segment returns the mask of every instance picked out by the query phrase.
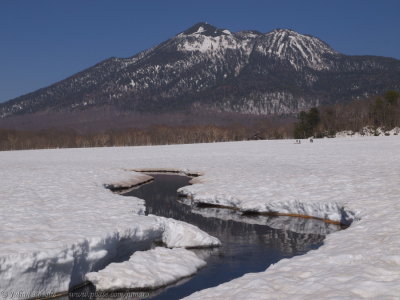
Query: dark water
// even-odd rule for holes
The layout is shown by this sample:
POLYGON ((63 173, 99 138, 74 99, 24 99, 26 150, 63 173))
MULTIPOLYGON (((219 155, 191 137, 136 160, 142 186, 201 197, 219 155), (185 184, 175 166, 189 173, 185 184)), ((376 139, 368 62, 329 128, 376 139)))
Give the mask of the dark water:
POLYGON ((217 248, 192 250, 207 261, 207 265, 196 274, 172 286, 160 289, 150 293, 151 299, 179 299, 189 295, 196 291, 215 286, 241 276, 246 273, 263 271, 270 265, 275 263, 284 258, 289 258, 296 255, 301 255, 312 249, 318 248, 322 243, 327 233, 338 230, 336 226, 316 220, 288 217, 241 216, 240 213, 225 209, 193 207, 187 204, 188 200, 178 199, 177 188, 188 185, 191 178, 185 176, 164 174, 151 174, 154 178, 153 182, 141 186, 123 195, 128 196, 133 196, 146 200, 146 213, 182 220, 195 225, 221 240, 222 246, 217 248), (290 230, 278 229, 285 228, 290 230))

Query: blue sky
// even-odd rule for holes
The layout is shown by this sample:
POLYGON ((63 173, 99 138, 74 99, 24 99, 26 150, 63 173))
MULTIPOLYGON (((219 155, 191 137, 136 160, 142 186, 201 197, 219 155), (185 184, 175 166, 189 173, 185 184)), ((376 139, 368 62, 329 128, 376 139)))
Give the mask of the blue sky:
POLYGON ((272 1, 200 0, 196 1, 186 0, 62 0, 0 0, 0 102, 4 101, 49 85, 111 56, 127 57, 161 42, 200 21, 205 21, 218 27, 237 31, 247 29, 255 29, 265 33, 276 28, 289 28, 300 32, 317 36, 339 51, 350 55, 365 54, 395 57, 400 59, 400 0, 337 0, 333 1, 313 0, 276 0, 272 1))

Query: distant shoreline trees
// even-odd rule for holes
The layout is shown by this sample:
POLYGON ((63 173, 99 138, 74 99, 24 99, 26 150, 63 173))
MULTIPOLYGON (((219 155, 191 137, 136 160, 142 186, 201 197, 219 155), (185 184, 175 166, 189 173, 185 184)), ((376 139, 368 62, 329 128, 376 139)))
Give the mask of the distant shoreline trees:
POLYGON ((254 130, 237 126, 233 127, 201 126, 175 127, 159 126, 153 126, 146 129, 132 129, 110 130, 102 132, 80 134, 72 130, 57 130, 53 129, 36 131, 21 131, 0 129, 0 150, 44 149, 55 148, 70 148, 93 147, 118 146, 128 146, 151 145, 192 143, 203 143, 233 141, 244 140, 254 132, 254 130))
POLYGON ((368 127, 375 129, 380 128, 383 130, 390 130, 396 127, 400 127, 400 93, 392 90, 387 92, 382 96, 378 96, 372 99, 364 100, 355 100, 349 103, 322 107, 318 108, 312 108, 308 111, 303 111, 298 114, 298 120, 294 125, 293 137, 297 139, 313 137, 319 138, 322 137, 334 137, 337 132, 348 130, 355 132, 362 132, 363 128, 368 127))
POLYGON ((255 124, 231 124, 227 126, 204 125, 182 126, 153 126, 143 129, 128 128, 81 134, 73 130, 66 130, 52 129, 36 131, 29 131, 0 129, 0 151, 9 150, 36 149, 92 147, 156 145, 175 144, 204 143, 266 139, 277 139, 294 138, 299 139, 311 137, 334 137, 337 132, 348 130, 355 132, 361 132, 366 126, 388 130, 400 126, 400 94, 395 91, 388 91, 385 95, 365 100, 355 100, 346 104, 340 104, 316 108, 312 108, 308 111, 303 111, 298 114, 297 121, 291 117, 276 119, 267 119, 255 124))
POLYGON ((308 112, 302 111, 300 112, 298 117, 299 121, 295 126, 294 131, 294 138, 299 139, 305 138, 316 135, 317 126, 319 125, 321 121, 320 114, 318 109, 314 107, 315 108, 311 108, 308 112))
POLYGON ((277 123, 267 120, 264 122, 249 126, 244 126, 240 124, 232 124, 228 126, 201 125, 187 126, 153 126, 143 129, 130 128, 126 129, 114 129, 106 131, 81 134, 73 130, 62 130, 52 129, 36 131, 29 131, 0 129, 0 151, 9 150, 38 149, 65 148, 98 147, 125 146, 157 145, 176 144, 206 143, 236 141, 259 139, 278 139, 290 137, 292 123, 277 123))

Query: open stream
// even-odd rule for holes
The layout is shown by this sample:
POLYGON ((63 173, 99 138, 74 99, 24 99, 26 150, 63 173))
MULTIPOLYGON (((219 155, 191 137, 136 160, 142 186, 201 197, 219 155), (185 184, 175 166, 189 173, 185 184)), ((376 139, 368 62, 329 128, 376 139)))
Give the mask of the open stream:
MULTIPOLYGON (((191 177, 167 174, 150 174, 155 180, 123 194, 125 196, 134 196, 146 200, 146 214, 152 214, 172 218, 190 223, 197 226, 211 235, 219 238, 222 243, 221 247, 206 249, 191 249, 207 261, 207 265, 196 274, 173 285, 149 292, 149 299, 180 299, 197 291, 219 285, 250 272, 258 272, 265 271, 268 266, 277 262, 281 259, 303 254, 310 250, 318 248, 322 244, 326 234, 340 230, 338 226, 318 220, 292 217, 250 216, 243 215, 239 212, 227 209, 191 206, 189 200, 178 197, 176 189, 188 185, 191 177)), ((88 286, 84 288, 93 291, 94 286, 88 286)))

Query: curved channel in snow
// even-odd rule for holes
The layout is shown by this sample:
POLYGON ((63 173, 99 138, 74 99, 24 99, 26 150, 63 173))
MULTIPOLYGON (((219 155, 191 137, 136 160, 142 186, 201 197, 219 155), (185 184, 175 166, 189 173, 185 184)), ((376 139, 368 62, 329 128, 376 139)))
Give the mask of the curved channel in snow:
POLYGON ((178 194, 190 200, 190 205, 214 208, 224 208, 238 210, 243 213, 248 214, 295 217, 312 218, 330 223, 348 226, 355 220, 359 219, 358 214, 344 205, 342 201, 334 201, 325 203, 301 201, 295 198, 284 201, 264 200, 266 201, 252 200, 251 197, 242 200, 231 195, 221 194, 223 195, 214 194, 209 192, 205 193, 198 192, 204 186, 193 186, 193 184, 204 182, 200 176, 204 176, 204 173, 192 171, 187 169, 183 170, 172 168, 140 168, 133 171, 147 174, 156 173, 165 173, 180 174, 195 177, 191 181, 192 185, 185 186, 178 190, 178 194))
MULTIPOLYGON (((152 284, 149 297, 159 300, 170 299, 179 299, 196 291, 220 284, 247 273, 262 270, 281 259, 303 254, 321 245, 326 233, 339 230, 338 226, 313 219, 280 217, 244 216, 234 210, 217 211, 222 214, 213 216, 208 214, 210 210, 187 205, 185 198, 177 199, 177 189, 188 184, 191 178, 178 174, 152 174, 154 181, 124 193, 125 196, 146 199, 146 213, 169 218, 158 217, 166 220, 177 219, 170 224, 174 235, 171 240, 167 231, 163 240, 166 245, 185 246, 187 238, 192 241, 202 237, 197 234, 195 238, 186 222, 195 225, 209 234, 218 237, 222 243, 221 247, 211 249, 191 249, 207 261, 207 266, 193 277, 171 286, 156 290, 157 283, 152 284), (224 213, 236 213, 235 217, 227 218, 224 213)), ((116 289, 121 293, 123 289, 127 298, 133 290, 143 292, 140 288, 147 284, 146 271, 135 273, 136 267, 130 263, 124 263, 114 264, 97 273, 90 273, 86 276, 93 279, 95 286, 89 286, 84 289, 92 292, 100 290, 111 292, 116 289), (118 274, 130 274, 128 278, 120 279, 118 274)), ((161 268, 153 267, 157 271, 154 275, 158 283, 162 282, 181 273, 178 269, 177 274, 162 267, 164 262, 160 261, 161 268)), ((198 231, 197 227, 191 226, 193 230, 198 231)))
POLYGON ((1 229, 0 236, 0 285, 1 297, 7 299, 24 299, 58 295, 86 281, 86 274, 104 269, 109 263, 127 260, 132 253, 150 249, 155 243, 163 242, 169 247, 199 247, 218 246, 221 242, 192 225, 165 218, 144 215, 145 208, 144 201, 138 198, 128 199, 103 188, 120 189, 139 185, 149 181, 151 177, 144 174, 99 168, 95 171, 89 167, 89 171, 82 166, 66 166, 60 173, 55 171, 57 162, 43 167, 34 162, 18 164, 10 162, 15 168, 9 168, 8 176, 2 176, 3 183, 9 188, 2 193, 0 216, 1 229), (36 176, 36 171, 40 172, 40 176, 36 176))
MULTIPOLYGON (((216 290, 205 291, 195 297, 204 299, 237 293, 238 297, 256 298, 260 295, 289 298, 294 295, 298 298, 323 297, 328 298, 395 297, 400 294, 399 259, 400 238, 399 215, 400 173, 399 136, 346 139, 329 139, 315 140, 313 144, 303 141, 299 146, 289 140, 242 142, 188 145, 89 149, 70 149, 0 152, 0 193, 1 197, 0 224, 0 288, 35 290, 36 283, 52 287, 54 278, 50 278, 51 262, 59 261, 64 273, 79 269, 80 257, 91 257, 85 249, 93 249, 100 256, 102 241, 112 240, 113 236, 135 235, 138 240, 146 241, 147 234, 160 235, 159 225, 147 217, 142 217, 145 207, 143 201, 124 198, 105 190, 103 184, 137 178, 139 174, 122 170, 159 167, 198 170, 205 174, 199 183, 188 188, 187 192, 200 200, 210 199, 247 208, 279 207, 290 206, 295 203, 314 208, 322 214, 325 207, 337 207, 353 213, 355 222, 346 230, 328 235, 323 246, 302 256, 279 262, 265 272, 246 276, 216 290), (35 283, 37 274, 43 279, 35 283), (132 231, 132 224, 141 224, 132 231)), ((68 288, 71 281, 70 277, 62 288, 68 288)), ((329 214, 340 216, 340 210, 329 214)))
POLYGON ((249 195, 249 199, 241 199, 233 195, 221 194, 215 194, 209 191, 204 193, 202 190, 203 186, 189 186, 183 187, 178 190, 179 194, 190 199, 192 204, 209 207, 220 208, 228 208, 236 210, 246 214, 255 214, 277 216, 284 216, 295 217, 312 218, 335 224, 345 225, 347 226, 359 218, 355 212, 345 206, 342 201, 322 202, 313 202, 301 201, 297 198, 289 199, 282 201, 269 200, 261 201, 257 200, 253 201, 249 195))

